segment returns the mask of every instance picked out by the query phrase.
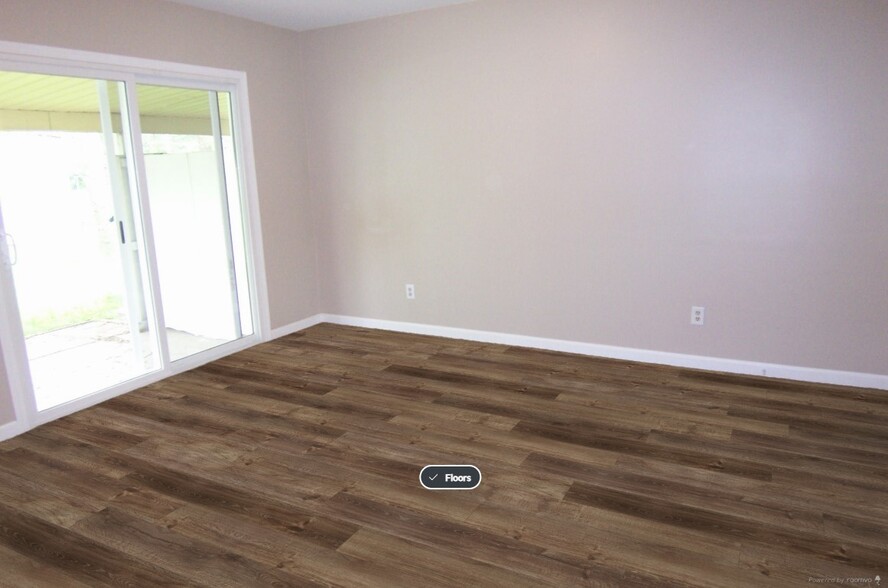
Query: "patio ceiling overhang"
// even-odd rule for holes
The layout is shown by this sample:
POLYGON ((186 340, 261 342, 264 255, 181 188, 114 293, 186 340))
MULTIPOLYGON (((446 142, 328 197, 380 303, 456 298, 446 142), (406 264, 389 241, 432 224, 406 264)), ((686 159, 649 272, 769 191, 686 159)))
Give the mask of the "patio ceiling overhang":
MULTIPOLYGON (((22 130, 53 131, 101 132, 97 94, 97 80, 90 79, 0 71, 0 131, 22 130)), ((142 131, 146 133, 167 134, 189 134, 212 135, 207 94, 193 90, 141 85, 138 98, 142 131)), ((111 105, 112 114, 120 114, 119 106, 114 99, 111 105)))

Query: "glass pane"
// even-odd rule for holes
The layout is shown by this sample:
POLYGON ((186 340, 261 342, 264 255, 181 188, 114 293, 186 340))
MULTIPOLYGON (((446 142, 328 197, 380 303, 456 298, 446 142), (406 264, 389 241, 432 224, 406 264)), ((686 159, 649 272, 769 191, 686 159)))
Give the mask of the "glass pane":
POLYGON ((243 224, 231 131, 230 109, 226 108, 223 120, 217 92, 139 84, 137 88, 143 144, 162 302, 171 359, 176 360, 242 337, 253 331, 246 271, 243 224))
POLYGON ((246 336, 253 333, 252 313, 246 254, 245 220, 241 206, 241 190, 236 151, 230 94, 226 92, 218 92, 218 96, 221 125, 221 139, 226 187, 228 195, 229 214, 233 247, 235 272, 242 334, 246 336))
POLYGON ((146 308, 150 305, 143 286, 144 253, 137 238, 132 195, 128 172, 128 145, 123 136, 121 104, 125 104, 125 89, 120 82, 0 71, 0 199, 5 229, 14 250, 12 272, 38 409, 43 410, 101 390, 158 368, 158 355, 146 308))

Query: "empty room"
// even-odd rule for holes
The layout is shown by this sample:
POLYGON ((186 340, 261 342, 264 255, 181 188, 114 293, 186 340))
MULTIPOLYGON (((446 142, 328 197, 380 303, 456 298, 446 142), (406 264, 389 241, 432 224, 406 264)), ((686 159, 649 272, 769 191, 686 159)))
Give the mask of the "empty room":
POLYGON ((109 586, 565 587, 888 586, 888 1, 871 0, 0 0, 0 586, 53 588, 109 586))

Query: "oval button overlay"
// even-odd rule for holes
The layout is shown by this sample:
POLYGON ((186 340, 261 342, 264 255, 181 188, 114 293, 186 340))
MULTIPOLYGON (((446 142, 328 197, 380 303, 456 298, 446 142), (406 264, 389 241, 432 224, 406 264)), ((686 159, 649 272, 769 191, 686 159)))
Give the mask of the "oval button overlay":
POLYGON ((430 490, 471 490, 478 487, 482 477, 479 468, 473 465, 428 465, 421 469, 419 478, 423 487, 430 490))

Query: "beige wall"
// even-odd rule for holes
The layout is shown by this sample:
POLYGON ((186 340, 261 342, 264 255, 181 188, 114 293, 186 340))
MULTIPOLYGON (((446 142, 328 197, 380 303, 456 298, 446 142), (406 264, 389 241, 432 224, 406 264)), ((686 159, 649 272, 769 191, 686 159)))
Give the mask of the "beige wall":
POLYGON ((328 312, 764 362, 888 374, 888 36, 888 2, 787 0, 730 2, 606 0, 482 0, 476 3, 300 35, 306 69, 310 183, 317 208, 323 309, 328 312), (707 307, 705 327, 689 326, 691 305, 707 307), (405 301, 404 282, 416 282, 417 301, 405 301))
MULTIPOLYGON (((272 327, 285 325, 318 313, 315 232, 309 211, 303 166, 304 156, 301 103, 302 79, 296 33, 157 0, 2 0, 0 7, 0 40, 47 45, 246 71, 248 79, 272 327)), ((7 393, 0 389, 0 425, 9 405, 7 393)))

